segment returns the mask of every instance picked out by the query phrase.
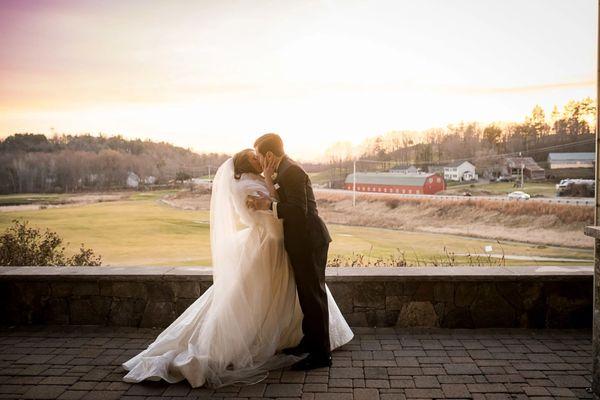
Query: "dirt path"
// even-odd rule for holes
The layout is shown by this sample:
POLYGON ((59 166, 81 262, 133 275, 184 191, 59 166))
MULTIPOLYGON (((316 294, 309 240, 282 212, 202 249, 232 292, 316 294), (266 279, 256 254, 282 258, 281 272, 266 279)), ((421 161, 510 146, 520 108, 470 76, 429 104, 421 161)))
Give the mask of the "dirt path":
POLYGON ((0 212, 27 211, 54 208, 60 208, 77 206, 102 202, 123 200, 129 197, 132 193, 116 193, 114 194, 88 194, 74 195, 60 200, 62 203, 54 204, 48 204, 44 203, 36 204, 28 204, 18 205, 0 206, 0 212))

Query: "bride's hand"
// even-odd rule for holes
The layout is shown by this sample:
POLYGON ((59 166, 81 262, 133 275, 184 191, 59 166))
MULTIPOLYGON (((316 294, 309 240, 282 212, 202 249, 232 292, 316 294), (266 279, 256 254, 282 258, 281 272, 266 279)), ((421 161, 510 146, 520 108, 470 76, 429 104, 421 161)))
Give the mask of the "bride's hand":
POLYGON ((272 175, 274 174, 276 162, 274 158, 271 159, 271 160, 267 162, 263 170, 264 175, 266 179, 271 180, 272 175))

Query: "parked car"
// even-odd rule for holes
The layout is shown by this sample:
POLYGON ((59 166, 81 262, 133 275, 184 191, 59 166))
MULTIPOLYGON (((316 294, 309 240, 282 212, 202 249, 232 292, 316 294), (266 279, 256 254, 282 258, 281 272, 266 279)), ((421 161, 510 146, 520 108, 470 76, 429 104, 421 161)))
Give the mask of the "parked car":
POLYGON ((512 178, 508 176, 501 176, 496 179, 496 182, 508 182, 512 181, 512 178))
POLYGON ((531 196, 528 194, 522 191, 515 191, 508 194, 508 198, 511 199, 522 200, 526 200, 530 199, 531 196))
POLYGON ((591 179, 562 179, 560 183, 556 184, 556 192, 557 196, 585 197, 593 197, 595 190, 595 180, 591 179))

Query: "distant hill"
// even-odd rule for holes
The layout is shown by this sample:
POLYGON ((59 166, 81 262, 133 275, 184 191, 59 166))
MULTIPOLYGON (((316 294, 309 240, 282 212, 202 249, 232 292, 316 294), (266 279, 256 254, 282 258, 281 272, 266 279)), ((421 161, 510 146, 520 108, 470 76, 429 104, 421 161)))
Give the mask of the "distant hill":
POLYGON ((212 153, 199 154, 187 149, 164 142, 155 142, 148 140, 126 139, 121 136, 61 135, 49 138, 44 135, 27 133, 11 135, 0 141, 0 193, 51 192, 66 192, 125 188, 128 175, 135 173, 141 181, 153 181, 157 184, 164 184, 184 174, 192 177, 205 176, 210 168, 214 171, 229 155, 212 153))

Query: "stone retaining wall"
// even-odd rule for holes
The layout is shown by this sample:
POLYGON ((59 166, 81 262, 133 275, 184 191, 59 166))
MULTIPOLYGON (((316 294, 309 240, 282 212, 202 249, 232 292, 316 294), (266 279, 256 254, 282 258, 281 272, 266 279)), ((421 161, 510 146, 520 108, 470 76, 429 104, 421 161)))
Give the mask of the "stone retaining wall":
MULTIPOLYGON (((351 326, 378 326, 472 328, 495 327, 559 328, 592 327, 593 273, 592 267, 510 267, 488 268, 484 267, 446 268, 360 268, 330 268, 327 272, 327 283, 338 305, 351 326)), ((143 327, 166 327, 212 284, 211 269, 205 267, 0 267, 0 325, 30 324, 94 324, 143 327)))

